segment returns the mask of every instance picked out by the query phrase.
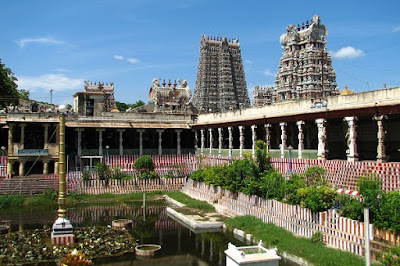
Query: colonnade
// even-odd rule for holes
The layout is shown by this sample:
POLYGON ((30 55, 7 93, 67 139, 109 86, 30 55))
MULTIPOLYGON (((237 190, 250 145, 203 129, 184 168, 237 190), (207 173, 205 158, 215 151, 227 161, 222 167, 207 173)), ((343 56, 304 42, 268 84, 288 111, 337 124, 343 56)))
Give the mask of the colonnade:
MULTIPOLYGON (((348 161, 358 161, 359 157, 357 150, 357 125, 358 117, 354 116, 343 117, 343 120, 347 128, 347 132, 345 136, 346 144, 346 156, 348 161)), ((317 146, 317 158, 323 160, 327 159, 328 150, 327 149, 327 120, 323 118, 320 118, 313 121, 316 126, 317 130, 318 145, 317 146)), ((377 129, 377 151, 376 160, 379 162, 386 162, 385 135, 385 115, 373 116, 373 120, 376 121, 377 129)), ((257 139, 263 139, 261 138, 257 138, 257 127, 263 126, 265 131, 265 142, 268 150, 271 150, 271 129, 274 124, 266 123, 268 124, 256 125, 251 125, 252 152, 252 156, 255 157, 255 147, 257 139)), ((280 142, 279 146, 281 159, 285 157, 285 153, 288 149, 287 144, 287 140, 288 136, 287 132, 288 122, 280 122, 278 125, 280 135, 279 138, 280 142)), ((298 157, 299 159, 303 158, 304 153, 305 129, 304 131, 305 121, 301 120, 295 122, 297 129, 298 157)), ((200 153, 205 155, 205 140, 206 130, 208 130, 209 138, 209 154, 211 155, 214 147, 213 146, 213 128, 203 129, 200 130, 201 137, 200 142, 200 153)), ((243 154, 245 139, 244 126, 240 125, 238 126, 239 136, 239 156, 243 158, 243 154)), ((221 155, 222 151, 224 137, 223 134, 224 128, 220 127, 218 128, 218 155, 221 155)), ((232 154, 233 146, 233 126, 228 126, 228 142, 229 154, 232 154)), ((197 148, 197 132, 195 132, 195 148, 197 148)), ((309 135, 307 138, 311 138, 309 135)))
MULTIPOLYGON (((104 132, 107 130, 104 128, 95 128, 98 133, 98 155, 104 155, 104 132)), ((82 154, 82 133, 86 129, 82 128, 78 128, 74 130, 77 132, 77 155, 80 157, 82 154)), ((118 142, 118 151, 119 155, 124 155, 124 144, 123 146, 124 138, 123 134, 127 129, 116 129, 119 135, 118 142)), ((158 142, 158 155, 163 155, 163 134, 165 131, 165 129, 156 129, 157 136, 158 142)), ((181 135, 183 129, 174 129, 174 133, 176 134, 176 152, 179 156, 182 152, 181 135)), ((143 135, 146 131, 146 129, 136 129, 139 139, 139 155, 143 155, 144 146, 143 148, 144 139, 143 135)))

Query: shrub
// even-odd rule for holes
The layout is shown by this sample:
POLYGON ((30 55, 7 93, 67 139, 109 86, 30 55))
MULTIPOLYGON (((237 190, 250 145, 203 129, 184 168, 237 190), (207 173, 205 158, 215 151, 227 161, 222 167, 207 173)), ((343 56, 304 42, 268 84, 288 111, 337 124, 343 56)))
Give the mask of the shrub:
POLYGON ((85 181, 90 181, 92 177, 91 174, 91 172, 87 170, 84 170, 82 173, 82 180, 85 181))
POLYGON ((320 167, 311 167, 307 169, 304 174, 304 178, 307 186, 319 186, 324 185, 326 184, 326 180, 325 176, 326 172, 325 169, 324 169, 320 167))
POLYGON ((190 178, 195 181, 202 182, 204 181, 204 170, 200 169, 195 171, 190 175, 190 178))
POLYGON ((257 140, 255 146, 255 155, 257 164, 260 172, 264 172, 266 170, 271 170, 272 168, 267 152, 266 145, 266 143, 261 140, 257 140))
POLYGON ((123 172, 119 169, 118 168, 114 168, 112 172, 112 178, 118 180, 124 180, 133 179, 133 177, 123 172))
POLYGON ((322 212, 327 210, 331 208, 333 204, 336 195, 336 191, 330 187, 322 186, 320 187, 310 187, 302 188, 298 189, 298 195, 301 200, 300 204, 301 206, 309 209, 314 212, 322 212))
POLYGON ((323 242, 323 236, 322 232, 318 231, 316 232, 312 235, 311 240, 312 243, 316 243, 323 242))
POLYGON ((57 201, 58 197, 58 192, 53 190, 45 190, 43 193, 43 197, 45 200, 52 201, 57 201))
POLYGON ((334 202, 334 208, 338 209, 340 211, 341 215, 350 219, 361 221, 363 221, 363 208, 362 203, 353 198, 352 196, 344 194, 338 194, 334 202))
POLYGON ((154 163, 150 155, 143 155, 136 160, 133 167, 141 173, 145 172, 149 172, 154 171, 154 163))
POLYGON ((106 180, 110 179, 111 175, 111 171, 108 165, 104 163, 100 162, 98 163, 97 163, 95 167, 95 171, 97 172, 99 180, 106 180))
POLYGON ((384 196, 384 192, 380 189, 381 187, 381 182, 378 175, 372 173, 372 175, 361 177, 359 178, 358 183, 360 189, 359 190, 364 200, 364 206, 370 208, 370 218, 371 222, 375 222, 375 221, 379 220, 382 197, 384 196))
POLYGON ((379 261, 384 265, 400 265, 400 246, 395 246, 397 247, 391 247, 393 248, 383 250, 379 258, 379 261))
POLYGON ((261 196, 266 198, 267 199, 274 199, 281 200, 284 198, 285 194, 286 181, 282 174, 279 173, 275 171, 265 171, 262 176, 260 184, 261 186, 261 196))
POLYGON ((400 194, 397 190, 392 192, 388 192, 383 194, 381 200, 380 211, 375 218, 373 222, 377 228, 389 229, 400 233, 400 194))
POLYGON ((159 176, 157 172, 153 171, 145 171, 137 176, 139 177, 137 178, 142 179, 155 179, 159 178, 159 176))
POLYGON ((285 193, 285 197, 286 201, 290 204, 294 204, 295 205, 300 204, 301 200, 297 192, 299 190, 298 189, 306 187, 306 184, 303 175, 299 175, 293 174, 290 178, 290 179, 286 181, 285 193))

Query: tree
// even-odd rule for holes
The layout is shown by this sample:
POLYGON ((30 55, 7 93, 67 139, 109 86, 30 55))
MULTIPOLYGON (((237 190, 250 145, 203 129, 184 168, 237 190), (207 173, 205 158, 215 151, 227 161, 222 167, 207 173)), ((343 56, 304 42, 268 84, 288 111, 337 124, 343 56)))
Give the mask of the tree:
POLYGON ((138 101, 132 104, 128 104, 121 102, 116 101, 116 104, 117 108, 120 112, 124 112, 125 111, 129 108, 133 109, 141 106, 145 105, 145 103, 143 101, 139 100, 138 101))
POLYGON ((5 64, 2 64, 0 58, 0 105, 7 105, 10 103, 17 103, 18 101, 19 94, 17 89, 18 85, 16 83, 17 79, 14 75, 10 68, 5 67, 5 64))
POLYGON ((19 91, 18 89, 18 94, 19 98, 25 100, 29 100, 30 95, 30 91, 29 90, 21 89, 19 91))

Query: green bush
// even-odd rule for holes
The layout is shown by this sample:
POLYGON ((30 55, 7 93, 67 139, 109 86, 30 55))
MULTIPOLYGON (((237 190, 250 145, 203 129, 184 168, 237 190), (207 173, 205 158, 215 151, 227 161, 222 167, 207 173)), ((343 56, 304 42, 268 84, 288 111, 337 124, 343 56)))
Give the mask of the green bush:
POLYGON ((381 182, 378 175, 372 173, 372 175, 361 177, 359 178, 358 183, 360 189, 359 190, 364 201, 364 206, 370 208, 370 221, 374 223, 380 219, 381 206, 382 200, 384 193, 381 189, 381 182))
POLYGON ((82 173, 82 180, 85 181, 90 181, 92 176, 91 177, 91 172, 87 170, 84 170, 82 173))
POLYGON ((379 228, 392 230, 400 233, 400 194, 397 190, 392 192, 388 192, 383 194, 380 202, 381 204, 379 210, 381 211, 373 218, 376 219, 372 221, 375 225, 375 226, 379 228))
POLYGON ((112 171, 112 178, 118 180, 126 180, 133 179, 133 177, 125 173, 119 169, 118 168, 114 168, 112 171))
POLYGON ((312 243, 316 243, 323 242, 323 236, 322 232, 318 231, 316 232, 312 235, 311 240, 312 243))
POLYGON ((285 197, 286 180, 281 173, 275 172, 277 171, 265 171, 261 179, 261 196, 265 197, 267 199, 274 199, 281 200, 285 197))
POLYGON ((150 155, 143 155, 136 160, 133 167, 141 173, 145 172, 149 172, 154 171, 154 163, 150 155))
POLYGON ((383 250, 379 258, 379 260, 383 265, 387 266, 396 265, 400 265, 400 246, 395 246, 397 247, 391 247, 393 248, 383 250))
POLYGON ((299 190, 298 189, 306 187, 306 183, 303 175, 299 175, 293 174, 290 178, 290 179, 286 181, 285 194, 285 198, 288 203, 291 204, 295 205, 300 204, 301 200, 297 192, 299 190))
POLYGON ((158 173, 154 171, 145 171, 143 172, 137 176, 140 179, 158 179, 159 177, 158 173))
POLYGON ((195 181, 202 182, 204 181, 204 171, 203 169, 199 169, 199 170, 194 171, 190 176, 191 179, 195 181))
POLYGON ((270 162, 270 157, 269 159, 268 155, 265 142, 261 140, 257 140, 255 146, 255 156, 258 167, 260 172, 268 171, 272 169, 272 166, 270 162))
POLYGON ((307 186, 317 186, 326 185, 326 177, 325 179, 326 170, 320 167, 311 167, 307 169, 304 174, 304 178, 307 186))
POLYGON ((95 167, 95 171, 97 172, 99 180, 107 180, 111 178, 111 171, 108 165, 102 162, 98 162, 95 167))
POLYGON ((333 203, 335 199, 336 193, 335 189, 330 187, 322 186, 320 187, 310 187, 302 188, 298 189, 298 195, 301 201, 300 204, 301 207, 307 208, 314 212, 322 212, 332 208, 333 203))
POLYGON ((338 196, 337 194, 334 204, 335 208, 339 210, 341 214, 341 216, 346 217, 350 219, 361 221, 363 221, 363 208, 362 203, 353 198, 352 196, 344 194, 339 194, 338 196))

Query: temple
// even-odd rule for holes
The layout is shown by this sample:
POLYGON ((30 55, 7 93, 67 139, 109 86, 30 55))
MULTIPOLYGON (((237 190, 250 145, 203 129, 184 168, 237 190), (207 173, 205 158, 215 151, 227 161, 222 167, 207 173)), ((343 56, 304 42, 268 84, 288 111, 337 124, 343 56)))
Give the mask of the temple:
POLYGON ((273 87, 264 87, 256 86, 253 92, 253 106, 257 107, 271 104, 274 102, 275 98, 274 99, 275 92, 275 88, 273 87))
POLYGON ((100 115, 101 112, 110 112, 115 109, 114 86, 114 82, 107 83, 101 82, 97 82, 99 83, 86 81, 84 83, 84 92, 78 92, 74 94, 74 111, 80 115, 91 116, 95 116, 100 115))
MULTIPOLYGON (((291 99, 318 99, 340 94, 336 82, 336 74, 332 66, 332 60, 325 46, 327 42, 325 38, 328 34, 326 27, 321 24, 321 18, 316 14, 312 19, 310 24, 308 21, 304 24, 296 26, 292 24, 287 27, 287 32, 280 37, 280 41, 282 45, 283 53, 278 66, 278 72, 275 79, 276 87, 274 92, 271 91, 271 102, 274 102, 291 99)), ((264 93, 254 93, 255 97, 254 99, 256 103, 263 102, 264 93)))
POLYGON ((200 46, 200 54, 196 84, 194 91, 193 103, 200 113, 220 112, 238 109, 243 109, 250 106, 250 102, 247 89, 239 41, 238 39, 229 40, 225 37, 213 37, 203 34, 200 46))

